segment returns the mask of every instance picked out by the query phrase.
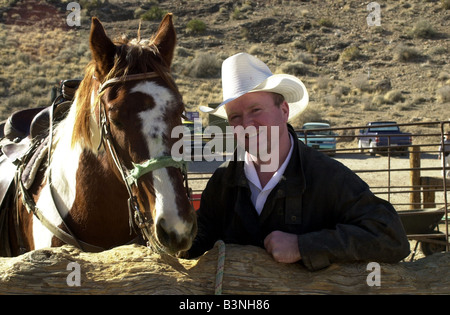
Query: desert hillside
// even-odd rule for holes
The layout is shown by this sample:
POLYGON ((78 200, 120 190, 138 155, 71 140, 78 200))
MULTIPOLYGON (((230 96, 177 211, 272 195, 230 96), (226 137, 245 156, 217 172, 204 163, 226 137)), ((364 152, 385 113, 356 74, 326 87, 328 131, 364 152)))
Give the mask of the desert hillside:
POLYGON ((361 125, 370 120, 381 119, 395 120, 399 123, 450 120, 450 0, 423 0, 377 1, 380 11, 367 11, 369 1, 289 0, 239 0, 198 0, 156 1, 113 0, 73 1, 80 5, 80 26, 69 26, 66 21, 68 0, 0 0, 0 121, 17 109, 50 104, 50 91, 60 80, 82 77, 84 67, 90 59, 88 39, 91 16, 98 16, 104 24, 108 34, 113 37, 136 37, 140 19, 142 36, 152 36, 164 12, 173 12, 178 35, 178 46, 173 69, 179 87, 190 110, 197 110, 198 106, 221 101, 220 64, 225 58, 235 53, 245 51, 253 54, 268 63, 273 72, 293 74, 302 79, 310 92, 310 105, 307 111, 292 124, 297 127, 306 121, 328 121, 334 126, 361 125))

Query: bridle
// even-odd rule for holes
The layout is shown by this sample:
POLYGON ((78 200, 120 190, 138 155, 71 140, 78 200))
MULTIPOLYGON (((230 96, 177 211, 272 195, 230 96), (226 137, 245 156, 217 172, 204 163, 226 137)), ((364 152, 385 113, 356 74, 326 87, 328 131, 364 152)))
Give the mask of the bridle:
MULTIPOLYGON (((147 218, 140 210, 139 204, 136 197, 132 191, 132 186, 137 186, 137 182, 139 178, 148 173, 158 169, 170 167, 180 168, 182 174, 187 196, 190 199, 191 192, 188 183, 186 162, 182 160, 178 161, 174 160, 171 156, 165 155, 153 158, 139 164, 132 163, 133 167, 131 170, 127 168, 121 163, 115 147, 110 127, 110 123, 107 118, 105 106, 101 96, 106 89, 118 83, 155 78, 161 76, 156 72, 146 72, 148 73, 134 74, 113 78, 106 81, 99 86, 97 95, 99 107, 99 124, 101 131, 101 139, 99 147, 103 144, 108 150, 127 190, 129 196, 128 203, 130 234, 134 228, 134 223, 140 230, 142 236, 148 247, 155 247, 152 241, 153 239, 151 230, 152 226, 152 219, 147 218)), ((164 74, 173 81, 172 76, 168 73, 164 74)), ((174 92, 179 94, 178 90, 174 92)), ((175 86, 172 82, 171 86, 175 86)), ((160 248, 152 248, 157 250, 160 248)))

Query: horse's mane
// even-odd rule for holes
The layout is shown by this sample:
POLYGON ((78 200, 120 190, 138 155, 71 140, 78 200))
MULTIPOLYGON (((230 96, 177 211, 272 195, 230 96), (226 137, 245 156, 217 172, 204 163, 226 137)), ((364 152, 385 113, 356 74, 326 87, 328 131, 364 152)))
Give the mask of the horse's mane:
MULTIPOLYGON (((157 72, 158 74, 171 89, 177 89, 169 73, 170 69, 165 63, 152 39, 148 40, 140 40, 140 36, 138 33, 138 39, 129 40, 125 36, 113 42, 117 47, 113 66, 103 81, 104 82, 112 78, 119 78, 127 75, 150 72, 157 72)), ((72 139, 72 147, 79 142, 83 142, 84 146, 92 148, 90 121, 92 114, 99 101, 91 102, 92 90, 94 86, 96 65, 94 59, 86 66, 85 75, 77 91, 75 99, 76 101, 76 114, 72 139)))

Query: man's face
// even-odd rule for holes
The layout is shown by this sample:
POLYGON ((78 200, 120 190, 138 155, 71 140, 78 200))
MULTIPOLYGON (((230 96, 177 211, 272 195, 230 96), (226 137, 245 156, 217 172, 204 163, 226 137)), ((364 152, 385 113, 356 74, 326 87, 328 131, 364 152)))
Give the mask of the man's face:
POLYGON ((270 147, 273 140, 276 144, 287 131, 286 125, 289 114, 289 106, 285 101, 279 106, 275 106, 273 95, 268 92, 255 92, 248 93, 226 104, 225 109, 227 113, 229 124, 234 127, 236 133, 242 132, 242 127, 245 131, 244 143, 237 143, 246 149, 246 151, 251 153, 249 149, 252 143, 257 146, 257 150, 269 153, 275 148, 270 147), (272 136, 278 138, 272 140, 272 136))

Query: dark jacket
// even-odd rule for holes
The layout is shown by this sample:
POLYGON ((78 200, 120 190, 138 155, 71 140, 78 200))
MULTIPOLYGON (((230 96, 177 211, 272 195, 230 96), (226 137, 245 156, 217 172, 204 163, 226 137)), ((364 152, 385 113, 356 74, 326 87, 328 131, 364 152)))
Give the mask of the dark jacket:
MULTIPOLYGON (((256 245, 262 247, 264 239, 271 232, 277 230, 298 235, 298 246, 304 265, 311 270, 317 270, 328 266, 334 262, 369 261, 395 263, 409 255, 409 243, 399 217, 391 204, 373 195, 366 183, 344 165, 315 150, 308 147, 300 141, 294 141, 294 148, 292 156, 281 180, 269 195, 260 216, 258 215, 250 199, 250 191, 244 171, 244 161, 228 161, 217 169, 209 181, 202 195, 200 208, 197 213, 198 217, 198 235, 188 253, 189 257, 197 257, 213 247, 214 243, 220 239, 227 243, 256 245)), ((290 127, 291 135, 296 139, 296 135, 290 127)))

